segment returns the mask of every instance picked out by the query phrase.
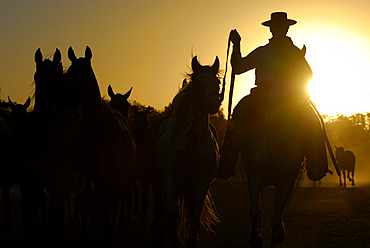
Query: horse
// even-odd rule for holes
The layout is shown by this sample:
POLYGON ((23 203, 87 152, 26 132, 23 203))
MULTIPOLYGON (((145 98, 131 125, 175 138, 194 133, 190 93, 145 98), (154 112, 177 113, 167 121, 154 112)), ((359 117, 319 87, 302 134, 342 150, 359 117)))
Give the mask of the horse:
MULTIPOLYGON (((142 160, 144 156, 143 150, 143 146, 145 135, 150 123, 149 117, 148 116, 152 108, 153 107, 148 106, 145 110, 139 110, 138 106, 134 106, 130 109, 133 109, 132 113, 129 117, 130 102, 129 104, 128 99, 132 91, 132 87, 124 94, 114 92, 110 84, 108 87, 108 94, 110 98, 109 104, 111 108, 117 111, 127 118, 129 122, 131 130, 135 139, 136 151, 137 151, 136 160, 137 166, 136 164, 135 177, 136 181, 141 184, 142 188, 142 192, 139 192, 139 188, 137 184, 133 189, 135 214, 138 217, 145 219, 147 216, 147 210, 149 202, 149 190, 151 183, 150 176, 148 172, 144 166, 142 160)), ((127 213, 126 218, 129 222, 129 216, 127 213)))
MULTIPOLYGON (((29 117, 23 126, 26 126, 26 133, 21 134, 25 139, 26 146, 30 146, 30 142, 37 142, 34 146, 29 149, 29 153, 31 164, 25 171, 22 182, 21 192, 25 199, 26 210, 37 195, 46 206, 46 196, 43 196, 44 189, 48 192, 48 202, 46 215, 47 219, 48 242, 54 246, 63 246, 64 242, 64 225, 65 201, 77 188, 72 177, 73 172, 76 168, 75 156, 74 149, 73 128, 69 118, 64 111, 66 104, 65 100, 66 86, 63 67, 61 61, 61 54, 58 48, 55 51, 52 60, 48 59, 44 59, 40 49, 35 52, 35 58, 36 70, 34 75, 35 89, 35 103, 34 108, 29 117), (29 190, 31 184, 32 191, 29 190)), ((32 207, 28 212, 29 218, 34 218, 36 207, 32 207)), ((21 150, 27 149, 27 147, 23 147, 21 150)))
POLYGON ((102 220, 102 241, 105 247, 113 245, 114 220, 111 224, 110 218, 117 215, 118 200, 123 201, 133 184, 133 174, 135 166, 135 162, 136 150, 134 140, 131 134, 127 120, 122 115, 117 112, 112 110, 105 101, 102 101, 98 83, 91 65, 92 53, 91 49, 87 46, 85 50, 85 56, 77 58, 71 46, 68 50, 68 58, 72 62, 66 73, 66 79, 68 82, 72 101, 69 105, 72 109, 77 108, 71 112, 78 113, 82 124, 78 132, 78 137, 77 144, 81 165, 86 173, 89 184, 92 185, 95 207, 102 220))
MULTIPOLYGON (((41 210, 43 231, 45 231, 55 219, 55 215, 50 216, 53 208, 49 206, 48 212, 49 216, 46 217, 47 200, 44 190, 47 179, 45 176, 45 171, 52 163, 49 161, 56 150, 54 149, 56 143, 54 139, 55 125, 55 110, 59 96, 63 73, 63 69, 61 63, 61 53, 57 48, 51 61, 49 58, 44 60, 40 49, 36 50, 34 59, 36 64, 36 70, 34 75, 35 91, 35 104, 33 110, 26 114, 25 118, 17 118, 17 111, 14 105, 12 112, 14 124, 12 135, 13 140, 14 162, 19 168, 19 186, 21 194, 21 206, 22 208, 21 217, 24 229, 25 243, 32 243, 34 240, 35 229, 39 226, 39 221, 37 217, 38 211, 41 210)), ((62 227, 57 231, 62 233, 62 227)))
POLYGON ((155 219, 152 228, 154 235, 152 243, 156 247, 179 247, 183 242, 188 247, 198 247, 198 236, 201 223, 209 230, 219 221, 217 214, 213 208, 211 196, 208 189, 214 178, 214 174, 218 166, 219 150, 215 136, 210 127, 210 115, 217 113, 222 102, 219 91, 220 81, 217 76, 219 68, 219 61, 217 56, 212 66, 202 66, 194 56, 191 63, 193 72, 189 76, 189 82, 184 85, 172 101, 171 114, 157 126, 157 137, 154 144, 154 163, 156 172, 153 184, 154 202, 154 215, 155 219))
MULTIPOLYGON (((129 110, 131 105, 130 104, 128 100, 130 96, 132 91, 132 87, 124 94, 118 93, 114 93, 114 92, 111 85, 109 85, 108 88, 108 94, 110 98, 109 105, 111 108, 119 113, 128 120, 130 130, 132 133, 132 135, 135 139, 135 135, 132 131, 132 124, 129 120, 129 110)), ((132 202, 132 199, 131 194, 128 194, 124 202, 121 202, 121 214, 119 222, 119 226, 123 227, 124 226, 126 221, 131 223, 131 215, 130 210, 132 202)), ((138 185, 134 184, 132 190, 133 192, 137 192, 137 186, 138 185)), ((135 144, 137 153, 138 153, 138 148, 136 142, 136 138, 135 140, 135 144)), ((137 156, 136 154, 136 162, 137 160, 138 154, 137 156)), ((137 205, 135 202, 135 209, 137 205)), ((137 166, 134 167, 137 168, 137 166)))
POLYGON ((128 101, 129 95, 130 97, 132 90, 132 86, 125 94, 115 93, 114 92, 110 84, 108 87, 108 94, 110 98, 109 106, 113 109, 117 111, 121 114, 127 119, 129 118, 128 113, 130 105, 130 104, 128 101))
POLYGON ((148 129, 150 125, 150 121, 149 116, 150 112, 153 108, 149 106, 145 109, 139 110, 137 106, 133 106, 133 114, 130 119, 132 130, 135 138, 135 142, 137 150, 137 156, 136 158, 137 164, 135 172, 135 178, 137 182, 141 184, 142 190, 140 193, 138 187, 134 187, 134 199, 136 216, 143 219, 147 219, 147 213, 149 201, 149 191, 151 184, 150 173, 144 165, 144 157, 146 156, 144 147, 145 137, 148 129))
MULTIPOLYGON (((275 202, 275 208, 271 223, 272 235, 270 247, 274 248, 285 240, 285 231, 282 216, 285 207, 292 195, 298 175, 303 165, 306 165, 308 177, 314 181, 321 179, 327 171, 327 161, 324 137, 320 123, 314 111, 303 97, 302 92, 304 79, 301 68, 305 52, 305 47, 299 52, 297 57, 292 57, 278 68, 277 79, 274 85, 269 89, 263 107, 258 109, 258 118, 255 118, 240 130, 240 155, 245 167, 250 201, 249 213, 251 222, 251 229, 248 243, 250 247, 263 248, 263 239, 260 232, 261 226, 262 209, 260 203, 260 195, 265 187, 272 186, 276 187, 275 202)), ((244 113, 241 102, 235 107, 233 115, 238 114, 248 117, 248 113, 244 113)), ((256 96, 251 95, 246 98, 256 96)))
POLYGON ((11 101, 8 96, 8 105, 10 109, 10 112, 7 116, 1 117, 1 146, 0 150, 2 154, 1 179, 1 184, 3 196, 4 205, 3 214, 3 226, 5 230, 11 230, 10 216, 11 206, 11 202, 10 189, 11 185, 19 185, 18 171, 19 167, 14 163, 14 146, 13 142, 17 139, 15 137, 20 125, 25 118, 27 114, 27 110, 30 105, 30 96, 24 104, 16 104, 11 101))
POLYGON ((337 146, 334 147, 336 148, 335 155, 336 159, 338 163, 338 167, 339 167, 343 175, 343 184, 340 175, 339 177, 339 182, 340 186, 342 186, 346 187, 346 171, 348 180, 352 183, 352 186, 355 186, 354 177, 356 158, 353 152, 349 150, 345 150, 342 146, 337 147, 337 146), (350 176, 350 172, 352 176, 351 178, 350 176))

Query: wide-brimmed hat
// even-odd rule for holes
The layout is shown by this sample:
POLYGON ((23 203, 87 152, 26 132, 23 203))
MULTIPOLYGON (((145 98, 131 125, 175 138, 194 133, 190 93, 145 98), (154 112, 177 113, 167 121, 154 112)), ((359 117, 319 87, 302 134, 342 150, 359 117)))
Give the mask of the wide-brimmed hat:
POLYGON ((285 12, 273 12, 275 13, 271 13, 271 17, 270 20, 263 22, 262 25, 270 27, 272 25, 276 25, 276 24, 280 25, 283 24, 287 24, 288 26, 293 25, 297 23, 297 21, 291 19, 287 19, 287 13, 285 12))

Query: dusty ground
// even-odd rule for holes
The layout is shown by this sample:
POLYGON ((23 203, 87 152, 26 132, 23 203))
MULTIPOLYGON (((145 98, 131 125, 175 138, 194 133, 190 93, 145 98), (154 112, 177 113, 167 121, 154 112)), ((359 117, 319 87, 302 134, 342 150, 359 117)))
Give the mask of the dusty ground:
MULTIPOLYGON (((341 189, 337 187, 301 187, 296 190, 292 199, 285 211, 284 218, 286 229, 286 241, 278 247, 291 248, 309 248, 313 247, 328 248, 361 248, 370 247, 370 187, 364 186, 358 186, 353 188, 341 189)), ((222 247, 234 248, 247 247, 247 242, 250 225, 248 213, 247 187, 241 182, 216 180, 211 188, 217 208, 222 218, 222 222, 215 229, 215 235, 201 231, 200 237, 201 241, 201 248, 222 247)), ((118 247, 147 247, 151 236, 149 226, 149 221, 140 221, 135 218, 134 222, 118 233, 115 241, 118 247)), ((12 221, 13 227, 12 232, 0 232, 0 247, 22 247, 22 230, 19 220, 19 194, 15 188, 12 192, 13 201, 12 221)), ((265 247, 267 247, 270 236, 269 222, 272 212, 274 188, 267 188, 262 194, 262 203, 264 211, 263 226, 263 235, 266 240, 265 247)), ((72 228, 66 230, 67 247, 80 247, 77 237, 79 231, 72 228)), ((95 247, 98 243, 95 236, 91 234, 91 242, 90 247, 95 247)), ((40 240, 40 248, 44 244, 40 240)))

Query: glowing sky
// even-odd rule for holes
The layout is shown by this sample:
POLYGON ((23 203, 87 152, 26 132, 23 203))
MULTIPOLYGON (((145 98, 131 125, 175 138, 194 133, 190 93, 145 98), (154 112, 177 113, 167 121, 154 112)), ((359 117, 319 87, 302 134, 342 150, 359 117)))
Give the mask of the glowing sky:
MULTIPOLYGON (((258 46, 266 44, 270 36, 269 29, 259 24, 269 18, 272 11, 287 11, 289 17, 299 22, 290 29, 288 34, 298 47, 307 46, 306 57, 314 72, 314 79, 312 83, 312 97, 321 113, 332 114, 338 113, 351 114, 358 112, 370 111, 370 39, 369 18, 370 1, 365 0, 307 1, 290 0, 242 1, 197 0, 178 1, 162 0, 132 1, 92 0, 86 1, 69 0, 63 1, 15 0, 0 2, 0 75, 1 99, 6 99, 9 95, 13 101, 23 102, 33 93, 34 53, 39 47, 45 56, 51 56, 57 47, 61 50, 63 65, 67 68, 70 64, 67 58, 67 48, 73 46, 77 56, 83 56, 86 44, 93 50, 92 64, 100 85, 102 96, 107 95, 107 85, 111 84, 115 92, 125 92, 133 85, 132 100, 161 109, 170 102, 182 83, 184 73, 188 72, 192 54, 197 56, 202 64, 211 64, 217 55, 221 60, 221 69, 225 68, 227 39, 230 30, 236 28, 242 36, 242 52, 244 56, 258 46)), ((236 78, 234 104, 243 96, 247 94, 253 85, 254 72, 252 71, 236 78)), ((223 106, 227 109, 227 96, 223 106)))

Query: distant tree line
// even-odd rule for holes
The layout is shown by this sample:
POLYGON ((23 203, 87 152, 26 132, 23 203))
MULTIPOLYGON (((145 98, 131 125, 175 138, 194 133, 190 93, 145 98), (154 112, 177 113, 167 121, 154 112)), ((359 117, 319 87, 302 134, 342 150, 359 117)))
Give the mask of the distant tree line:
MULTIPOLYGON (((329 140, 334 151, 335 151, 335 146, 343 146, 345 150, 349 150, 353 152, 356 156, 356 160, 355 177, 361 178, 363 182, 370 182, 370 171, 369 167, 370 163, 370 112, 368 112, 363 114, 359 113, 350 116, 338 115, 334 117, 324 116, 326 120, 326 128, 329 140)), ((332 160, 329 160, 330 165, 332 160)))

